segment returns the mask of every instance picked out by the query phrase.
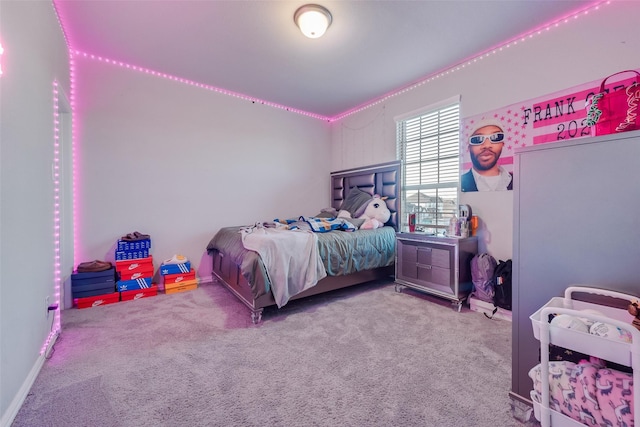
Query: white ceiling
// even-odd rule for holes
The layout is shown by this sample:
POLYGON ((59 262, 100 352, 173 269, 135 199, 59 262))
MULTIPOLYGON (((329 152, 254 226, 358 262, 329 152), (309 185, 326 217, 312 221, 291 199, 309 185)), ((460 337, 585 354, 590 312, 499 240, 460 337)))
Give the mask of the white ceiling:
POLYGON ((594 1, 580 0, 511 0, 493 1, 475 0, 409 1, 319 0, 333 14, 333 23, 321 39, 309 39, 303 36, 293 22, 294 11, 306 2, 299 0, 202 0, 196 1, 132 0, 54 0, 71 47, 77 50, 183 78, 255 98, 327 117, 332 117, 413 83, 495 46, 590 5, 594 1))

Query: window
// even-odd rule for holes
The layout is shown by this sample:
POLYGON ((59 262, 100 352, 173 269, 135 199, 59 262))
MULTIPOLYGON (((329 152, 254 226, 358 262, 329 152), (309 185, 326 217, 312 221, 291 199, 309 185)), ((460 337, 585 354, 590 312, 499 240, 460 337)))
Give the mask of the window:
POLYGON ((459 108, 459 96, 444 102, 397 118, 397 154, 402 163, 402 199, 403 225, 406 225, 409 213, 416 213, 416 230, 432 233, 436 233, 448 227, 451 218, 458 210, 459 164, 459 133, 460 129, 459 108))

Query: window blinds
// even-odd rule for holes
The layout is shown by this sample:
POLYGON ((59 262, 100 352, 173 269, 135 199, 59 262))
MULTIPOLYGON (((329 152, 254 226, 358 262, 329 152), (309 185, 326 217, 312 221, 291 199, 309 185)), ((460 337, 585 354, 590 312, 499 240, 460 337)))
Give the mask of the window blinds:
MULTIPOLYGON (((402 193, 403 213, 416 213, 416 226, 428 232, 434 232, 447 227, 453 214, 457 213, 458 203, 457 191, 459 183, 459 133, 460 129, 459 102, 451 104, 402 119, 397 122, 397 151, 403 167, 403 182, 402 193)), ((407 218, 402 219, 406 224, 407 218)))

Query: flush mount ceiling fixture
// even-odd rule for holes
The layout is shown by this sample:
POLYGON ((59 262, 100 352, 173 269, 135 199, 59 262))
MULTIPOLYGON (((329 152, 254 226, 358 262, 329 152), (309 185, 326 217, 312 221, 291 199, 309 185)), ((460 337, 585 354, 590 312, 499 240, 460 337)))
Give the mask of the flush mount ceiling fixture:
POLYGON ((325 7, 315 4, 306 4, 297 9, 294 15, 294 21, 304 35, 309 38, 318 38, 323 35, 332 22, 332 15, 325 7))

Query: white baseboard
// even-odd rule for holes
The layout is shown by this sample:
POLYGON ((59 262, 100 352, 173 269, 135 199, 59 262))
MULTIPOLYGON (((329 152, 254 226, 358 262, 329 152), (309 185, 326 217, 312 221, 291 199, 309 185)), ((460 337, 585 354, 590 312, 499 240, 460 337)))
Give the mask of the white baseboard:
POLYGON ((199 285, 208 284, 206 285, 215 283, 212 277, 210 276, 209 276, 205 278, 199 278, 199 285))
POLYGON ((10 427, 18 413, 37 377, 45 361, 45 355, 49 355, 60 333, 56 333, 51 339, 45 351, 37 358, 35 363, 13 400, 0 420, 0 427, 10 427))

